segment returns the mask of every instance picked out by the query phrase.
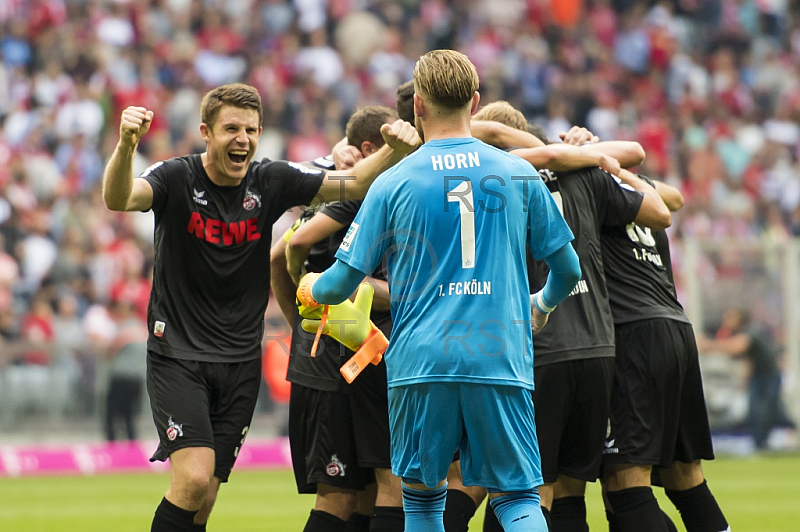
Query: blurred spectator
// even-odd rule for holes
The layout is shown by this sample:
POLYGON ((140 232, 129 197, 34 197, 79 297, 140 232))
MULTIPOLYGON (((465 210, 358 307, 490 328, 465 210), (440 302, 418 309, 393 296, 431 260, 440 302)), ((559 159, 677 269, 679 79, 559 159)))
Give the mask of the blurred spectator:
POLYGON ((113 300, 111 314, 115 323, 115 334, 106 354, 110 361, 108 373, 108 385, 106 399, 105 432, 107 441, 112 442, 118 439, 117 422, 123 422, 125 438, 129 441, 136 440, 136 421, 141 409, 146 366, 146 351, 147 333, 146 322, 136 316, 132 303, 122 300, 113 300))
MULTIPOLYGON (((95 393, 102 331, 96 330, 113 297, 135 302, 140 317, 144 311, 148 281, 145 272, 152 260, 152 214, 114 216, 98 200, 102 165, 115 145, 117 118, 125 105, 141 105, 156 111, 151 131, 137 152, 134 173, 179 153, 195 153, 204 146, 193 118, 209 85, 242 80, 259 88, 264 106, 264 128, 258 156, 304 160, 324 155, 344 133, 344 121, 357 105, 394 103, 396 85, 409 78, 414 61, 428 49, 457 47, 471 55, 482 74, 481 101, 506 100, 544 127, 551 139, 574 125, 589 126, 602 140, 636 138, 648 153, 640 170, 681 187, 688 206, 673 217, 672 237, 733 238, 765 241, 773 256, 769 271, 777 271, 787 234, 800 235, 800 21, 797 0, 644 2, 625 0, 585 0, 578 2, 499 0, 372 2, 345 0, 144 0, 122 1, 11 0, 0 4, 0 337, 13 344, 36 294, 53 301, 68 293, 77 299, 76 315, 94 334, 80 360, 81 393, 95 393)), ((735 259, 703 262, 703 282, 726 278, 737 265, 735 259)))
POLYGON ((748 392, 749 396, 748 427, 757 449, 766 449, 770 432, 774 427, 796 428, 794 423, 789 419, 781 395, 781 371, 779 365, 779 352, 769 332, 752 323, 748 312, 744 309, 730 308, 723 313, 723 321, 713 338, 699 337, 698 346, 704 353, 745 358, 749 365, 748 392))

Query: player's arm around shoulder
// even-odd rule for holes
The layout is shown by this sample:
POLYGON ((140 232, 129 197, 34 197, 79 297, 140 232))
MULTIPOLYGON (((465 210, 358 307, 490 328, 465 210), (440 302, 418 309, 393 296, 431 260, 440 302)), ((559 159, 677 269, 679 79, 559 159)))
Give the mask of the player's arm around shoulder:
POLYGON ((298 283, 301 277, 305 274, 304 265, 313 245, 327 238, 346 226, 320 211, 295 230, 286 243, 286 262, 288 271, 294 282, 298 283))
POLYGON ((105 168, 103 176, 103 198, 106 205, 110 210, 119 211, 136 211, 147 210, 152 206, 153 198, 153 191, 151 186, 144 178, 133 178, 133 161, 136 149, 140 140, 148 131, 153 118, 153 112, 141 107, 129 107, 122 112, 120 124, 120 138, 105 168))
POLYGON ((398 162, 404 157, 416 149, 421 144, 421 140, 415 128, 410 123, 399 120, 392 124, 383 124, 381 132, 386 143, 378 151, 367 157, 358 161, 351 169, 328 172, 324 178, 318 193, 315 198, 314 203, 338 201, 364 198, 369 188, 378 175, 398 162))
POLYGON ((651 186, 632 172, 622 169, 618 175, 621 182, 629 186, 635 190, 643 194, 643 200, 638 213, 634 219, 636 224, 656 230, 661 230, 665 229, 671 225, 671 212, 655 188, 651 186))

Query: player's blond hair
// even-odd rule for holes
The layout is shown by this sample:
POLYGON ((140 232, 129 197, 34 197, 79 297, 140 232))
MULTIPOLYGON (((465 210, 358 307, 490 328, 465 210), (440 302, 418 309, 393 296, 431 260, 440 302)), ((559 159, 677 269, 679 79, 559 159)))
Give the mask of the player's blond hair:
POLYGON ((506 101, 496 101, 485 106, 478 111, 473 117, 474 120, 481 120, 498 122, 516 129, 527 132, 528 130, 528 123, 523 114, 506 101))
POLYGON ((476 69, 466 55, 453 50, 434 50, 423 55, 416 63, 413 73, 414 86, 415 92, 433 104, 444 108, 453 110, 466 106, 472 99, 479 86, 479 79, 476 69))
POLYGON ((208 92, 203 98, 201 105, 201 122, 212 128, 221 108, 224 104, 239 108, 246 109, 251 109, 257 111, 259 127, 262 123, 262 118, 263 114, 261 98, 256 88, 242 83, 234 83, 220 86, 208 92))

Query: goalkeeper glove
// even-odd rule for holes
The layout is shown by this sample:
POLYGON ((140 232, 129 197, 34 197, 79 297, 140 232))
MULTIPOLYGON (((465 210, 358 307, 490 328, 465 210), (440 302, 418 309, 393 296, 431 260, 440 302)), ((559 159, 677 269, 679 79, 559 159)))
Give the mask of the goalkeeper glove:
POLYGON ((301 317, 305 318, 302 323, 302 328, 306 331, 326 334, 356 353, 340 368, 340 372, 348 383, 352 382, 369 363, 376 365, 381 361, 383 354, 388 346, 388 341, 383 333, 370 321, 369 317, 374 291, 368 283, 361 283, 354 302, 347 300, 339 304, 327 306, 327 314, 311 294, 311 287, 320 274, 308 274, 301 279, 297 294, 301 317))

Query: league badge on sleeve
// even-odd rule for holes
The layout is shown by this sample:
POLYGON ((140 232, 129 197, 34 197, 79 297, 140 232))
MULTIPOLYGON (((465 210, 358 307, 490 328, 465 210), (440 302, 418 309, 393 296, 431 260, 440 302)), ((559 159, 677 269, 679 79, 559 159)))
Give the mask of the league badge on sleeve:
POLYGON ((157 337, 163 337, 165 329, 165 322, 161 321, 156 321, 154 327, 154 335, 157 337))

